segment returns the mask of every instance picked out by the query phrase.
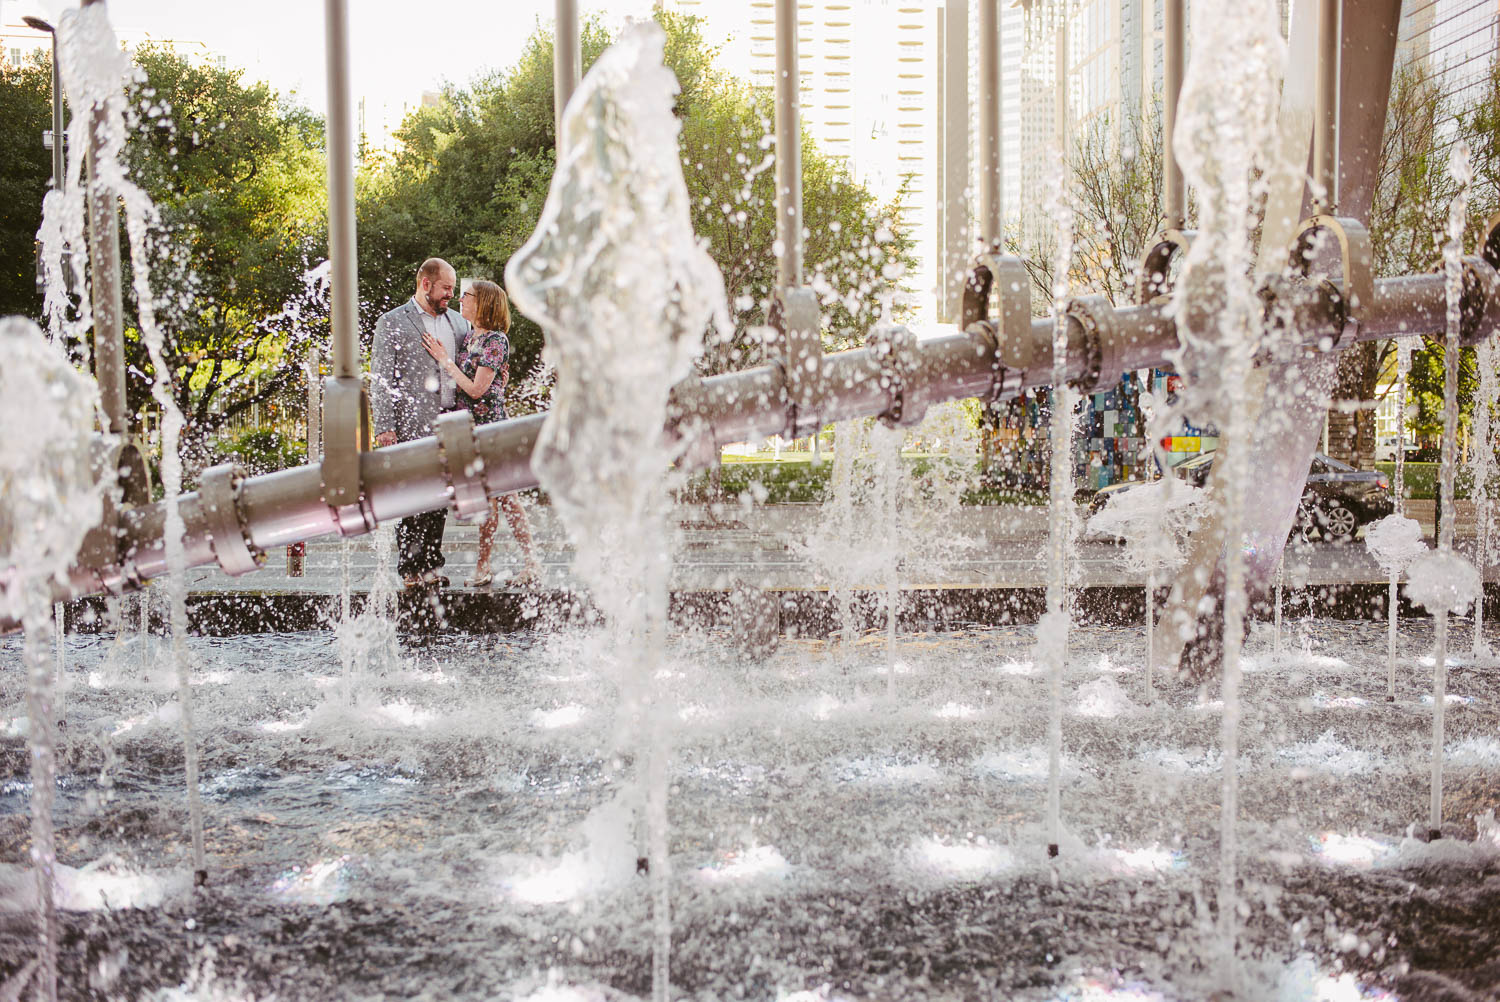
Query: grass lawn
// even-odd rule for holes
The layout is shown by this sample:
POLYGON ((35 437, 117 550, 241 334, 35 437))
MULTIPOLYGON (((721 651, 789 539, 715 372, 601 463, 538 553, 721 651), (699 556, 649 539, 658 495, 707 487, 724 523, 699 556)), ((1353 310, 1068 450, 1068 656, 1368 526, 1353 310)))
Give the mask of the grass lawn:
MULTIPOLYGON (((1431 462, 1408 462, 1403 467, 1405 486, 1411 499, 1435 499, 1439 464, 1431 462)), ((1473 478, 1466 464, 1460 464, 1456 477, 1455 486, 1456 497, 1461 499, 1473 497, 1473 478)), ((1489 477, 1488 492, 1491 499, 1500 496, 1500 469, 1489 477)), ((1390 478, 1394 477, 1394 462, 1375 463, 1375 468, 1390 478)))

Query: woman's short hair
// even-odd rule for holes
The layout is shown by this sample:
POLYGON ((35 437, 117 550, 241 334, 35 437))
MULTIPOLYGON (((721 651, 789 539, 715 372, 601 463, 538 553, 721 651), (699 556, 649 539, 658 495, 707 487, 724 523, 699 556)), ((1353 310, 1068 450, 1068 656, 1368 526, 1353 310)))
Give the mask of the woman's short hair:
POLYGON ((503 289, 498 284, 484 280, 474 280, 468 290, 476 298, 475 326, 484 330, 504 332, 508 334, 511 323, 511 318, 508 299, 503 289))

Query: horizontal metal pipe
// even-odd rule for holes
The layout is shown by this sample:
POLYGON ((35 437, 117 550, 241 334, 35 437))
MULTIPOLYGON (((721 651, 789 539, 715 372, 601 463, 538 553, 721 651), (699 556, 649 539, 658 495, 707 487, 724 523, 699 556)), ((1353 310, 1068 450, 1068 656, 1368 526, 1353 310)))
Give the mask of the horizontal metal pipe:
POLYGON ((1444 330, 1446 325, 1446 282, 1441 274, 1430 274, 1403 276, 1380 280, 1375 283, 1373 302, 1366 312, 1364 324, 1356 336, 1358 340, 1372 340, 1421 333, 1436 333, 1444 330))
MULTIPOLYGON (((791 408, 784 370, 779 363, 684 383, 674 388, 666 437, 699 448, 779 434, 793 437, 814 432, 826 423, 891 412, 899 404, 916 417, 931 403, 997 392, 996 342, 976 332, 948 335, 914 343, 894 380, 891 360, 866 347, 825 356, 823 405, 813 414, 791 408)), ((1097 332, 1068 316, 1068 379, 1086 386, 1113 379, 1119 372, 1163 365, 1178 342, 1171 306, 1162 303, 1113 309, 1097 332)), ((331 508, 323 503, 320 467, 311 465, 245 479, 239 490, 239 518, 251 547, 262 551, 338 532, 331 508)), ((449 505, 454 494, 436 438, 429 437, 361 454, 361 476, 373 515, 381 523, 449 505)), ((120 520, 126 555, 122 569, 75 568, 66 587, 55 588, 54 601, 103 590, 119 591, 165 573, 163 503, 125 511, 120 520)), ((1444 277, 1435 273, 1381 280, 1352 341, 1433 332, 1444 326, 1444 277)), ((483 464, 485 493, 494 496, 538 485, 529 460, 546 416, 533 415, 476 427, 474 447, 483 464)), ((1345 330, 1329 291, 1315 284, 1270 278, 1271 311, 1301 344, 1338 343, 1345 330)), ((187 567, 215 563, 213 542, 198 493, 181 498, 187 567)), ((1030 371, 1005 373, 1003 396, 1051 383, 1050 350, 1013 356, 1047 359, 1030 371)), ((1021 336, 1050 346, 1054 320, 1035 317, 1021 336)))

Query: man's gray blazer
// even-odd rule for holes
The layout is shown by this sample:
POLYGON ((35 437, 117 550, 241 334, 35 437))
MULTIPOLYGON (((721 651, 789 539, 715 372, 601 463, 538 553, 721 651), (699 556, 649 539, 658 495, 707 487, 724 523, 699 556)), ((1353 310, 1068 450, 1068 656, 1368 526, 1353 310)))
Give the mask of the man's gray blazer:
MULTIPOLYGON (((436 362, 423 346, 423 311, 409 298, 405 303, 381 316, 375 326, 371 363, 370 394, 374 435, 394 430, 398 441, 407 441, 432 435, 432 422, 442 411, 439 391, 441 372, 436 362)), ((455 352, 463 351, 472 327, 458 312, 451 309, 445 311, 455 330, 455 352)))

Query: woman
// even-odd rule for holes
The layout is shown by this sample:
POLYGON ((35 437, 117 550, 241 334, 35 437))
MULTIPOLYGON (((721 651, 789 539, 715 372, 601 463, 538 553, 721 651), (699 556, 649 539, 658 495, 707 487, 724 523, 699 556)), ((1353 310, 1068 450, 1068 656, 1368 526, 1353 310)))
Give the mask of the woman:
MULTIPOLYGON (((423 345, 449 377, 453 379, 471 411, 475 426, 505 419, 504 392, 508 377, 510 311, 504 290, 493 282, 477 280, 462 294, 460 313, 475 328, 455 361, 449 358, 443 346, 433 336, 424 334, 423 345)), ((475 577, 465 583, 474 588, 487 588, 493 580, 490 565, 494 536, 499 524, 499 507, 504 507, 511 531, 524 553, 525 569, 508 583, 515 588, 538 584, 541 567, 536 559, 526 514, 513 493, 491 499, 489 515, 481 526, 475 577)))

